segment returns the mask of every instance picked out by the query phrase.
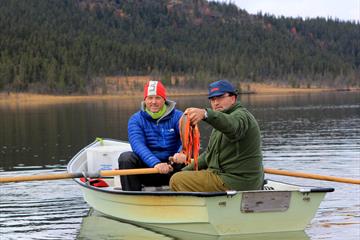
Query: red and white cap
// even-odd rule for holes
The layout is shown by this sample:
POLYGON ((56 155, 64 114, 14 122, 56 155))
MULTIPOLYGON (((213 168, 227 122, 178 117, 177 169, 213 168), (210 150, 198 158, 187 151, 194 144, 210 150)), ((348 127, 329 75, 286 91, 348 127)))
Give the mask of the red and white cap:
POLYGON ((148 82, 147 82, 144 88, 144 101, 147 96, 153 96, 157 95, 162 97, 165 101, 166 99, 166 90, 162 83, 158 81, 150 81, 148 82))

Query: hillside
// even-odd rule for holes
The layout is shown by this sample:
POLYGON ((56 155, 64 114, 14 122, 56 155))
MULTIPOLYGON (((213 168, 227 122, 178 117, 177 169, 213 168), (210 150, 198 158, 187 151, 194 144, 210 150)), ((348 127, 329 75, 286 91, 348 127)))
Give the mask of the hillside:
POLYGON ((342 87, 359 86, 360 72, 360 38, 359 23, 343 22, 338 20, 277 18, 266 15, 251 15, 232 4, 210 2, 202 0, 7 0, 1 0, 0 8, 0 90, 15 91, 27 91, 53 93, 92 92, 95 88, 104 84, 105 76, 119 76, 146 75, 155 76, 168 83, 173 75, 186 76, 188 87, 202 87, 215 78, 228 78, 236 82, 273 82, 286 83, 292 86, 329 86, 342 87))

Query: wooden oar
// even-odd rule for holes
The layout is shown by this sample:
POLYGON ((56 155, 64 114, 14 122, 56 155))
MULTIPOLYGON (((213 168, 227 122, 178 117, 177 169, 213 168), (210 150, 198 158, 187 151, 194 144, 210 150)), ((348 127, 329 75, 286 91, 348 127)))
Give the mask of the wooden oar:
MULTIPOLYGON (((127 175, 148 174, 154 174, 158 173, 158 170, 154 168, 140 168, 138 169, 110 170, 105 170, 98 173, 67 173, 69 172, 62 173, 42 175, 20 176, 0 177, 0 183, 15 182, 29 181, 54 180, 76 178, 84 177, 84 175, 91 178, 113 176, 127 175)), ((264 168, 264 172, 270 174, 289 176, 296 177, 313 179, 330 181, 355 184, 360 184, 360 180, 356 179, 344 178, 314 174, 299 172, 295 172, 268 168, 264 168)))
MULTIPOLYGON (((343 178, 339 177, 329 176, 314 174, 299 172, 297 172, 282 170, 267 168, 265 168, 264 171, 265 173, 277 175, 281 175, 294 177, 305 178, 320 180, 330 181, 355 184, 360 184, 360 180, 358 179, 343 178)), ((174 161, 173 157, 169 157, 169 161, 172 162, 174 161)))
POLYGON ((331 176, 329 176, 314 174, 299 172, 295 172, 283 170, 273 169, 269 168, 265 168, 264 171, 265 173, 278 175, 282 175, 296 177, 314 179, 321 180, 338 182, 356 184, 360 184, 360 180, 358 179, 343 178, 331 176))
POLYGON ((52 180, 64 179, 77 178, 84 177, 84 176, 93 178, 102 177, 112 176, 127 175, 150 174, 154 174, 159 173, 158 169, 154 168, 141 168, 137 169, 133 169, 113 170, 107 170, 101 171, 98 173, 68 173, 68 172, 52 174, 42 175, 34 175, 20 176, 0 177, 0 183, 17 182, 29 181, 52 180))

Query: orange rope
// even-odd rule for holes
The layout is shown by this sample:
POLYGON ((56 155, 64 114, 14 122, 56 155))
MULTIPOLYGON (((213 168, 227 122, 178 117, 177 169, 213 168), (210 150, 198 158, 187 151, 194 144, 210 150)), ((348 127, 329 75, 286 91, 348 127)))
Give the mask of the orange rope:
POLYGON ((180 120, 179 123, 180 135, 182 143, 182 151, 186 156, 186 160, 185 164, 187 165, 191 163, 191 159, 193 158, 194 160, 194 169, 198 171, 198 159, 200 144, 200 132, 197 125, 191 125, 190 123, 190 119, 186 116, 188 115, 183 115, 180 120))

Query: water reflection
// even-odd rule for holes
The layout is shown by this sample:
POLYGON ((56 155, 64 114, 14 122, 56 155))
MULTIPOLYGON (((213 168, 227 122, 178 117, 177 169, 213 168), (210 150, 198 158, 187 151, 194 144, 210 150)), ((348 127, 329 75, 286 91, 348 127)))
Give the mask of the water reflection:
MULTIPOLYGON (((259 122, 262 131, 264 163, 266 167, 360 179, 360 96, 357 92, 306 94, 296 95, 243 95, 240 100, 255 116, 259 122)), ((0 175, 38 174, 63 170, 71 156, 90 143, 97 137, 104 137, 127 140, 127 120, 138 109, 141 99, 105 100, 26 107, 20 105, 14 106, 0 105, 0 175)), ((0 186, 0 231, 1 239, 73 239, 88 208, 84 202, 78 187, 70 181, 10 183, 0 186)), ((313 239, 339 240, 337 239, 358 240, 360 236, 359 220, 360 204, 360 186, 354 185, 272 175, 267 175, 266 178, 302 185, 316 185, 336 188, 335 192, 327 195, 313 221, 305 231, 313 239)), ((178 107, 183 110, 190 106, 201 107, 210 105, 204 96, 175 98, 178 107)), ((201 134, 201 146, 206 146, 211 127, 203 122, 200 126, 201 134)))
POLYGON ((296 232, 276 233, 254 234, 223 236, 212 236, 208 235, 187 233, 182 231, 164 230, 160 232, 155 232, 134 225, 109 218, 95 211, 91 210, 89 216, 84 217, 77 240, 90 240, 101 239, 105 240, 116 239, 150 239, 154 240, 167 239, 182 239, 211 240, 290 240, 309 240, 309 237, 302 231, 296 232))
MULTIPOLYGON (((44 169, 48 165, 63 165, 80 149, 98 137, 103 137, 127 140, 127 122, 130 116, 139 109, 141 99, 136 98, 132 99, 109 99, 94 101, 47 105, 40 105, 29 108, 21 105, 12 106, 0 104, 0 169, 7 170, 12 170, 16 167, 27 166, 36 166, 44 169)), ((241 95, 241 102, 254 113, 260 124, 263 136, 264 152, 271 152, 274 158, 293 156, 297 158, 303 156, 295 153, 304 151, 306 149, 295 149, 299 146, 312 146, 311 150, 324 147, 325 152, 311 153, 307 155, 309 161, 318 160, 322 154, 332 155, 337 154, 342 155, 346 160, 350 157, 342 153, 343 146, 351 147, 353 151, 359 153, 360 149, 358 142, 359 136, 360 115, 359 94, 355 93, 324 93, 322 94, 283 95, 278 96, 266 95, 241 95), (283 152, 284 146, 289 146, 289 153, 283 152)), ((179 108, 183 110, 189 106, 200 107, 209 106, 206 96, 174 97, 179 108)), ((201 146, 206 146, 211 127, 204 123, 200 123, 200 129, 202 134, 201 146)))
POLYGON ((115 101, 104 101, 84 103, 79 103, 60 105, 44 106, 37 108, 18 108, 12 109, 0 108, 0 127, 1 131, 0 138, 0 168, 7 170, 11 170, 16 166, 26 165, 27 166, 38 166, 46 168, 46 165, 53 165, 64 164, 81 148, 94 140, 98 137, 104 137, 122 139, 127 139, 127 122, 129 117, 139 105, 139 102, 131 99, 127 99, 120 102, 115 101))
MULTIPOLYGON (((55 239, 73 239, 78 230, 82 219, 87 214, 87 207, 79 190, 72 180, 60 180, 58 181, 40 181, 0 184, 0 239, 2 240, 55 239)), ((52 170, 33 170, 27 171, 0 173, 3 175, 17 176, 16 175, 48 174, 57 173, 52 170)))

